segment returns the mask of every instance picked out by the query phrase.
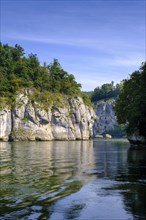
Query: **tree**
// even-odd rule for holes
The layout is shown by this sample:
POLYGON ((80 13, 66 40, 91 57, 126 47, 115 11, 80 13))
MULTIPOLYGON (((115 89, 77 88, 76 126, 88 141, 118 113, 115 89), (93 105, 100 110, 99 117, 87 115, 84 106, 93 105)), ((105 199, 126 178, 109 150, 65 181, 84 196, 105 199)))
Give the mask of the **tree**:
POLYGON ((116 102, 115 109, 115 110, 117 117, 119 123, 122 124, 122 123, 127 125, 127 134, 129 135, 133 134, 137 134, 146 138, 146 61, 140 68, 139 70, 132 73, 130 77, 130 79, 127 79, 123 81, 123 87, 121 92, 116 102))
POLYGON ((54 59, 53 63, 51 63, 48 67, 50 78, 50 88, 53 92, 57 92, 68 95, 79 95, 81 86, 81 84, 78 84, 75 80, 74 76, 72 74, 68 74, 67 72, 63 70, 60 64, 57 59, 54 59))
POLYGON ((120 89, 121 85, 119 84, 118 83, 115 87, 114 84, 114 82, 112 81, 111 83, 107 83, 102 85, 101 87, 97 87, 95 88, 93 93, 91 94, 91 98, 92 102, 95 102, 100 100, 113 98, 117 98, 120 93, 120 89))
POLYGON ((35 94, 31 95, 38 100, 42 100, 43 98, 44 103, 48 103, 49 98, 46 96, 55 97, 62 97, 62 94, 75 96, 77 95, 81 96, 81 90, 80 92, 81 85, 75 81, 75 77, 64 70, 61 66, 57 59, 54 59, 54 61, 48 65, 45 62, 42 67, 36 54, 31 54, 27 57, 25 56, 24 49, 20 46, 16 44, 15 47, 12 47, 7 44, 0 43, 0 97, 4 98, 8 97, 8 103, 12 103, 11 100, 15 101, 14 100, 18 92, 26 90, 30 90, 35 94))

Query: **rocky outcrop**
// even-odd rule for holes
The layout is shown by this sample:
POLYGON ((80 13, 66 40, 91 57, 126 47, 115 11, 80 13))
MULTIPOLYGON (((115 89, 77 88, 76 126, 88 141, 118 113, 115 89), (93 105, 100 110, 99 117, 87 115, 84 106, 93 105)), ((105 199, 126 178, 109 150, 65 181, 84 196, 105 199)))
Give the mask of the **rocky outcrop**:
POLYGON ((93 127, 94 121, 96 117, 94 110, 90 107, 85 105, 80 97, 74 98, 70 97, 66 98, 66 100, 61 107, 57 106, 50 105, 50 106, 46 112, 43 108, 38 107, 37 103, 32 103, 26 95, 21 94, 17 97, 16 102, 15 108, 11 111, 6 109, 2 110, 0 116, 0 140, 6 141, 10 139, 16 141, 22 141, 27 140, 31 141, 36 140, 66 140, 89 139, 93 134, 93 127))
POLYGON ((11 111, 7 108, 6 108, 1 111, 0 112, 0 140, 4 141, 8 141, 9 140, 9 136, 11 132, 12 127, 11 118, 11 111))
POLYGON ((142 147, 145 146, 146 148, 146 138, 145 137, 138 134, 139 133, 135 133, 131 135, 128 135, 128 139, 129 141, 132 146, 136 147, 139 146, 137 147, 142 146, 142 147))
MULTIPOLYGON (((61 105, 59 104, 50 104, 48 110, 44 110, 40 103, 35 103, 30 100, 27 95, 21 94, 17 96, 15 107, 12 111, 7 107, 3 108, 0 112, 0 141, 7 141, 11 140, 16 141, 31 141, 66 140, 81 140, 88 139, 91 137, 104 138, 111 138, 111 132, 118 125, 117 121, 113 107, 115 102, 114 100, 102 101, 98 102, 94 110, 90 107, 84 104, 83 100, 79 97, 75 98, 67 96, 63 98, 61 105)), ((129 142, 134 146, 146 146, 146 138, 136 133, 128 136, 129 142)))
POLYGON ((113 108, 115 101, 113 100, 109 100, 107 101, 103 101, 97 102, 95 109, 96 116, 97 116, 95 120, 94 127, 94 136, 96 137, 98 135, 104 135, 113 129, 114 129, 115 125, 118 125, 117 120, 115 114, 115 112, 113 108))

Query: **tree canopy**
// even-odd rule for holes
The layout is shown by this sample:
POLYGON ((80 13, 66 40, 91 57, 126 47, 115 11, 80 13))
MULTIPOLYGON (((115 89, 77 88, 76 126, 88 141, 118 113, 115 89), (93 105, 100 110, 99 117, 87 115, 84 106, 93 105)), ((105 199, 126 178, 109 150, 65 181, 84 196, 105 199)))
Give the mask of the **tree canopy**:
POLYGON ((96 102, 100 100, 113 98, 117 98, 117 97, 120 93, 122 87, 122 83, 118 84, 117 83, 114 87, 114 83, 113 81, 110 83, 103 84, 101 87, 96 87, 93 92, 93 93, 90 94, 91 98, 92 103, 93 102, 96 102))
POLYGON ((41 94, 48 94, 52 93, 65 95, 78 96, 83 96, 86 100, 88 97, 85 98, 85 95, 80 92, 81 84, 77 83, 74 76, 65 71, 61 66, 58 60, 54 59, 52 63, 48 64, 41 65, 36 54, 30 54, 27 58, 25 55, 24 49, 20 46, 16 44, 14 47, 7 45, 9 44, 4 44, 0 43, 0 94, 1 98, 6 97, 13 101, 15 98, 16 93, 17 93, 23 89, 38 91, 41 94))
POLYGON ((122 123, 127 125, 127 133, 130 134, 137 134, 145 137, 146 139, 146 61, 144 64, 143 62, 139 70, 132 73, 129 79, 125 79, 123 82, 123 87, 121 92, 116 102, 115 109, 117 117, 119 123, 122 124, 122 123))

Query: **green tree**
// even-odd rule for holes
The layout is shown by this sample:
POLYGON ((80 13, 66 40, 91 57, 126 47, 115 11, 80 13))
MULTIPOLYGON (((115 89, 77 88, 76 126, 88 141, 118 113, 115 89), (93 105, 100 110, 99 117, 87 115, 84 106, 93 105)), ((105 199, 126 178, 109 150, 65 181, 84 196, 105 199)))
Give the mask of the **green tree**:
POLYGON ((120 93, 122 85, 120 84, 116 84, 118 85, 114 86, 114 82, 112 81, 111 83, 107 83, 102 85, 101 87, 97 87, 95 88, 93 93, 91 94, 91 98, 92 102, 96 102, 100 100, 113 98, 117 98, 120 93))
POLYGON ((78 84, 75 80, 74 76, 72 74, 68 74, 67 72, 63 70, 60 64, 57 59, 54 59, 53 63, 51 63, 48 67, 50 78, 50 89, 54 92, 59 92, 68 95, 78 95, 80 92, 81 84, 78 84))
POLYGON ((127 133, 130 134, 135 134, 135 133, 145 137, 146 139, 146 62, 140 67, 139 71, 135 71, 135 72, 131 74, 130 79, 127 79, 123 81, 123 87, 121 92, 116 102, 115 109, 118 121, 121 124, 126 124, 127 126, 127 133))
POLYGON ((33 102, 35 98, 38 103, 41 99, 44 103, 48 103, 54 98, 54 100, 60 100, 63 95, 68 95, 75 96, 77 95, 82 96, 80 89, 82 84, 77 83, 73 75, 65 71, 61 66, 57 59, 55 59, 48 66, 46 62, 42 67, 36 54, 30 54, 27 58, 25 55, 24 49, 20 46, 16 44, 14 47, 7 45, 9 44, 4 44, 0 43, 0 94, 1 100, 7 99, 9 101, 6 103, 13 103, 18 92, 29 91, 31 90, 30 97, 33 102), (47 97, 50 96, 51 98, 47 97))

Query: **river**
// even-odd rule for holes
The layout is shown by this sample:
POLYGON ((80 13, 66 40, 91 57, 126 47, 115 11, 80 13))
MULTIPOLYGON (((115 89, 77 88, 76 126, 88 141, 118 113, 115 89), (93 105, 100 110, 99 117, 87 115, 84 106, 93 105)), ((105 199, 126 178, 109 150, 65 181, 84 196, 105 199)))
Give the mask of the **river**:
POLYGON ((135 150, 131 149, 129 143, 125 140, 96 140, 86 141, 61 141, 39 142, 16 142, 10 143, 0 142, 0 220, 6 219, 19 220, 43 220, 47 219, 56 220, 132 220, 146 220, 146 150, 135 150))

